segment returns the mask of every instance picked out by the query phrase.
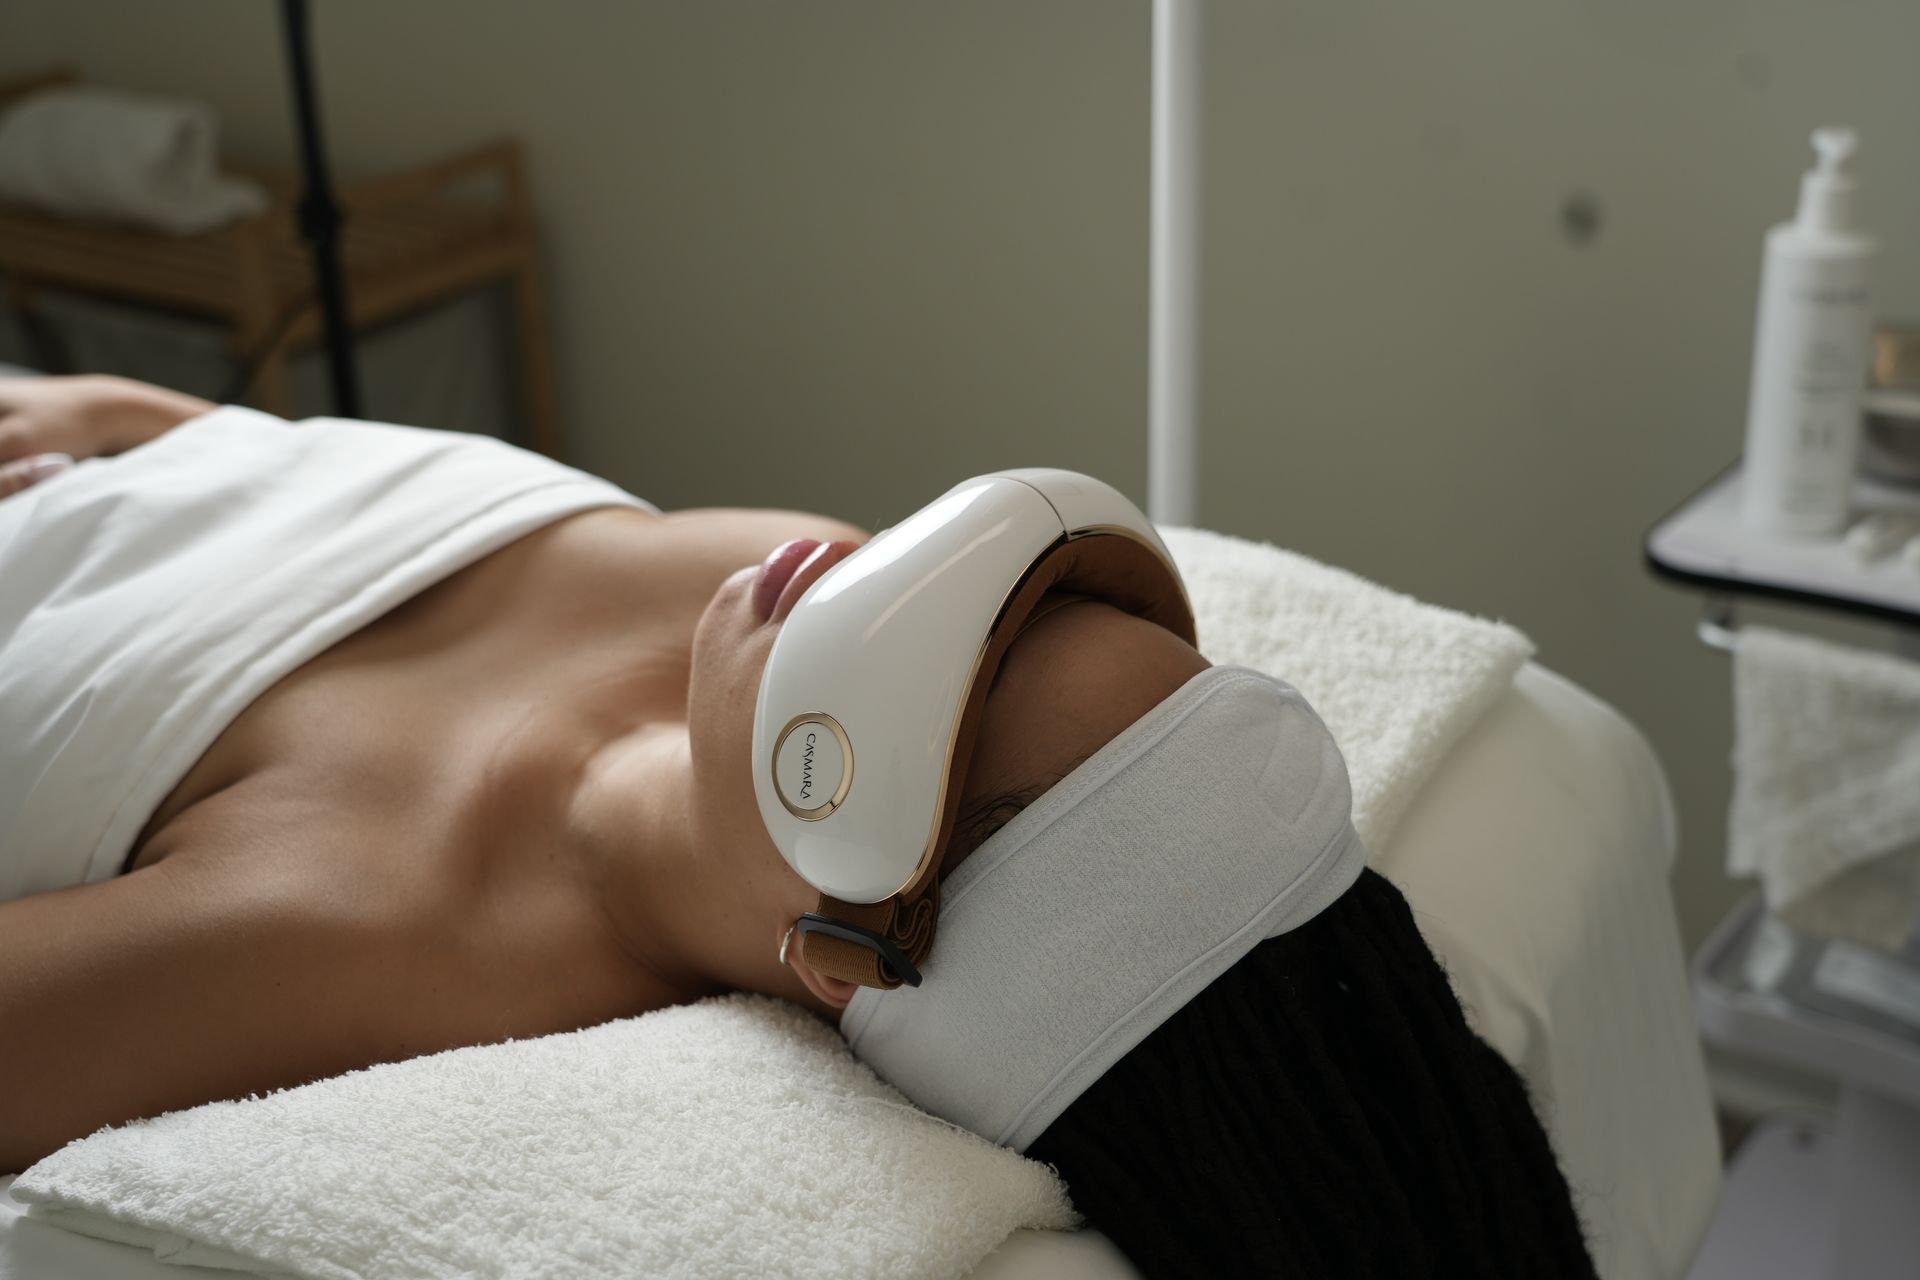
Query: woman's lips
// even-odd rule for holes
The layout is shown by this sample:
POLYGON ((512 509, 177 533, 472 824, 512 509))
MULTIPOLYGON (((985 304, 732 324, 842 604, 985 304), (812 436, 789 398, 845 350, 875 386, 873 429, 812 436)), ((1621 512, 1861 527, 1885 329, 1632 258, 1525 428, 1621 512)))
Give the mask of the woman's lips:
POLYGON ((763 622, 770 619, 783 589, 803 561, 823 544, 818 539, 797 539, 778 546, 762 563, 754 581, 752 595, 755 614, 763 622))
POLYGON ((813 539, 801 539, 782 545, 764 561, 754 583, 753 597, 756 614, 762 622, 782 622, 799 598, 829 569, 857 549, 857 544, 849 541, 823 543, 813 539))

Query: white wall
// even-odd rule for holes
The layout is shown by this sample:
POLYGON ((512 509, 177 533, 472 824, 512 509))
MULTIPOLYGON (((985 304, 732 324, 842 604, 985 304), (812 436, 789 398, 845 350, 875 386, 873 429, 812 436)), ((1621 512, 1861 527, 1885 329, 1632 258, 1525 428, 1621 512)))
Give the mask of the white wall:
MULTIPOLYGON (((1510 619, 1535 636, 1544 659, 1623 708, 1653 737, 1677 785, 1688 844, 1677 883, 1689 940, 1698 940, 1736 890, 1719 872, 1729 735, 1725 661, 1690 642, 1691 598, 1650 581, 1639 563, 1643 530, 1737 451, 1761 233, 1788 211, 1813 125, 1846 121, 1864 132, 1868 217, 1890 240, 1880 287, 1886 311, 1920 313, 1920 78, 1920 7, 1893 0, 1575 4, 1209 0, 1204 523, 1295 547, 1427 598, 1510 619), (1561 207, 1579 193, 1598 205, 1598 235, 1581 244, 1563 231, 1561 207)), ((808 506, 878 526, 970 471, 1037 462, 1090 469, 1144 498, 1148 14, 1146 0, 1000 0, 943 6, 862 0, 521 4, 499 0, 329 0, 315 8, 323 94, 338 169, 365 173, 508 132, 529 143, 550 256, 562 385, 577 460, 668 506, 724 502, 808 506)), ((201 96, 220 108, 237 155, 286 160, 289 126, 274 7, 255 0, 12 0, 0 16, 0 73, 66 59, 101 81, 201 96)))

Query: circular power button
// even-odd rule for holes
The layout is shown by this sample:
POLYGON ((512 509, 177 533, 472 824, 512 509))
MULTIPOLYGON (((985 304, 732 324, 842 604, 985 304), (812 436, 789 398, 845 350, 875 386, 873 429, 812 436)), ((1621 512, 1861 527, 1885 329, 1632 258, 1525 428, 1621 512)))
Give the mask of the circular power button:
POLYGON ((808 713, 796 717, 782 730, 773 750, 773 773, 776 790, 787 810, 803 820, 818 820, 831 814, 845 799, 853 773, 853 755, 848 736, 836 720, 824 713, 808 713))

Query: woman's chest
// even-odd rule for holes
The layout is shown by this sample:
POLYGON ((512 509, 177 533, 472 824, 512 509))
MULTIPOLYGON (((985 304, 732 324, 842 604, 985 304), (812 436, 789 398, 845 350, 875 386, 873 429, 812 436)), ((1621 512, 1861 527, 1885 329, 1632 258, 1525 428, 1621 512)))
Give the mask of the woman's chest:
POLYGON ((579 873, 563 820, 575 773, 608 727, 683 716, 686 687, 673 583, 648 580, 646 545, 632 546, 616 592, 603 557, 584 555, 578 533, 557 529, 515 545, 428 590, 287 675, 233 720, 155 812, 129 857, 131 871, 170 861, 215 893, 269 898, 292 920, 347 955, 383 957, 385 1011, 445 1045, 552 1032, 672 1002, 672 993, 652 990, 610 936, 592 886, 579 873))
POLYGON ((305 859, 341 857, 376 833, 413 851, 393 875, 449 874, 465 879, 469 870, 447 862, 485 858, 539 826, 545 810, 562 801, 569 769, 606 720, 679 716, 685 706, 685 666, 678 639, 682 594, 651 567, 644 518, 623 511, 575 517, 525 538, 438 583, 286 675, 232 720, 150 817, 128 857, 128 871, 203 844, 212 825, 296 828, 305 859), (607 542, 623 546, 616 591, 607 542))
MULTIPOLYGON (((169 878, 259 931, 268 956, 296 956, 289 980, 316 1002, 313 1014, 355 1032, 382 1030, 392 1043, 361 1042, 359 1065, 473 1044, 566 1031, 678 1003, 682 998, 635 965, 610 929, 590 886, 571 874, 565 852, 530 828, 484 830, 484 822, 424 797, 387 801, 363 784, 347 805, 314 773, 266 769, 186 812, 174 828, 180 845, 147 874, 169 878), (504 848, 530 831, 511 857, 479 857, 467 838, 504 848)), ((374 784, 403 793, 403 775, 374 784)))
POLYGON ((147 866, 182 846, 180 824, 190 814, 204 821, 229 792, 270 774, 307 814, 330 813, 329 827, 413 830, 418 843, 478 856, 504 843, 525 847, 520 828, 539 825, 545 809, 557 803, 587 742, 652 721, 685 721, 692 640, 701 615, 722 581, 791 538, 865 536, 842 522, 798 512, 720 509, 657 516, 623 507, 578 514, 514 542, 421 593, 285 676, 236 717, 154 811, 126 858, 124 871, 147 866))

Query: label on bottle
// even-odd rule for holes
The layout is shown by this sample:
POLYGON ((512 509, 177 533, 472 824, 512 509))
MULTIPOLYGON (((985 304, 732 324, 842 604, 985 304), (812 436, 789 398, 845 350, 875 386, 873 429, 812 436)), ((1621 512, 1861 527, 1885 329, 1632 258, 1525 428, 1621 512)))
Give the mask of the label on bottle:
POLYGON ((1865 275, 1865 253, 1815 257, 1777 239, 1769 241, 1755 344, 1743 481, 1747 518, 1759 527, 1785 533, 1836 534, 1846 523, 1860 431, 1860 405, 1866 383, 1871 323, 1865 275))

